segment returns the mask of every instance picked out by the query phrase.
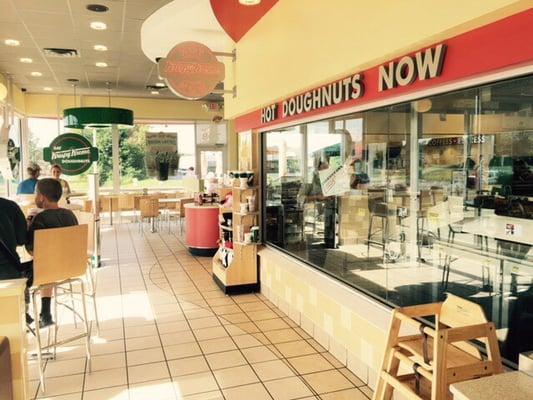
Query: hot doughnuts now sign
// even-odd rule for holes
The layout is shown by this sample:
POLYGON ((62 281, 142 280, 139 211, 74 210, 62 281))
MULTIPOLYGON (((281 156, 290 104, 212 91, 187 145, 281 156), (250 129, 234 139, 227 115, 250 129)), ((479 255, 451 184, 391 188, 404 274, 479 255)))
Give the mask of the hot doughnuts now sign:
POLYGON ((212 92, 217 84, 223 80, 225 75, 224 63, 218 61, 214 53, 206 46, 200 43, 191 41, 187 41, 174 46, 166 57, 158 61, 159 74, 165 81, 170 90, 177 95, 186 99, 193 100, 202 98, 212 92))
MULTIPOLYGON (((266 123, 274 121, 279 118, 285 118, 336 105, 352 100, 356 100, 363 97, 365 93, 365 73, 359 73, 282 101, 280 109, 277 103, 261 109, 261 123, 266 123)), ((399 61, 393 61, 379 66, 376 85, 379 93, 399 87, 409 86, 417 80, 425 80, 437 77, 441 74, 446 52, 446 44, 440 44, 423 51, 419 51, 412 55, 403 56, 399 61)))

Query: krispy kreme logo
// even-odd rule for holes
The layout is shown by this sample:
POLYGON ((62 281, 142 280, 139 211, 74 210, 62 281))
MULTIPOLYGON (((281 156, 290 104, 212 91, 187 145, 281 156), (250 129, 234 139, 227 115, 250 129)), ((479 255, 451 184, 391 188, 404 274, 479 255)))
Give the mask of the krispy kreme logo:
POLYGON ((172 92, 181 97, 192 100, 198 99, 204 97, 213 91, 216 85, 224 79, 225 75, 224 63, 218 61, 213 52, 206 46, 200 43, 192 41, 187 41, 179 44, 170 50, 166 58, 162 58, 158 63, 159 74, 164 80, 166 84, 172 92))

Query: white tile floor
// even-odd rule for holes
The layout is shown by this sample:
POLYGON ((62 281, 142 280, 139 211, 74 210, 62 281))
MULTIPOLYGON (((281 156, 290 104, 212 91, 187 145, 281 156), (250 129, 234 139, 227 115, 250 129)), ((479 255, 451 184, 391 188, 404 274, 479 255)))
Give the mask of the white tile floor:
MULTIPOLYGON (((102 253, 105 266, 98 270, 98 309, 100 314, 101 330, 98 336, 94 333, 92 344, 92 371, 88 370, 82 341, 61 347, 56 360, 48 361, 45 369, 46 392, 40 390, 35 361, 30 364, 32 392, 36 399, 72 400, 223 399, 229 400, 296 399, 369 399, 373 393, 363 383, 284 314, 260 294, 225 296, 211 278, 211 258, 191 257, 178 236, 165 232, 139 234, 137 225, 123 224, 102 228, 102 253)), ((74 330, 71 314, 63 312, 60 318, 59 336, 70 335, 74 330)))

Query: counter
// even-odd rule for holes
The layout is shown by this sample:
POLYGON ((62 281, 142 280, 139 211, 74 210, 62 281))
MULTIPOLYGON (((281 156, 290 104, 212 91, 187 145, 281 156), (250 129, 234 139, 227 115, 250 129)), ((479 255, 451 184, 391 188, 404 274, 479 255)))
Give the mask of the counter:
POLYGON ((505 373, 468 381, 452 384, 450 390, 454 397, 454 400, 528 400, 532 398, 533 390, 533 377, 519 371, 505 373))
POLYGON ((184 204, 185 214, 186 233, 185 240, 186 244, 191 254, 201 256, 213 256, 218 249, 219 229, 218 225, 219 209, 219 205, 197 205, 193 203, 184 204))
MULTIPOLYGON (((22 400, 30 398, 29 392, 27 386, 28 378, 26 330, 25 321, 25 312, 24 293, 26 286, 26 279, 0 280, 0 328, 1 336, 5 336, 9 340, 10 348, 11 370, 12 394, 14 400, 22 400)), ((4 394, 0 389, 0 394, 4 394)))

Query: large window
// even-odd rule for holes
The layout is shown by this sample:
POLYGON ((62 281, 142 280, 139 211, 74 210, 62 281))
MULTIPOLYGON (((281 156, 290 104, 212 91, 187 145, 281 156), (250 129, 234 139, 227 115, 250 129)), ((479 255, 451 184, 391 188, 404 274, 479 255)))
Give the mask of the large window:
POLYGON ((195 127, 194 123, 143 124, 138 122, 133 129, 121 131, 119 140, 120 156, 121 188, 126 189, 157 188, 175 188, 180 186, 180 180, 184 178, 194 176, 196 164, 195 127), (161 180, 157 155, 161 158, 165 157, 168 161, 168 180, 161 180))
POLYGON ((533 78, 531 76, 397 105, 269 132, 263 134, 265 203, 264 236, 267 242, 336 278, 396 307, 438 301, 450 292, 480 304, 487 315, 497 326, 503 354, 509 362, 516 362, 518 352, 533 349, 533 284, 533 145, 533 78))

